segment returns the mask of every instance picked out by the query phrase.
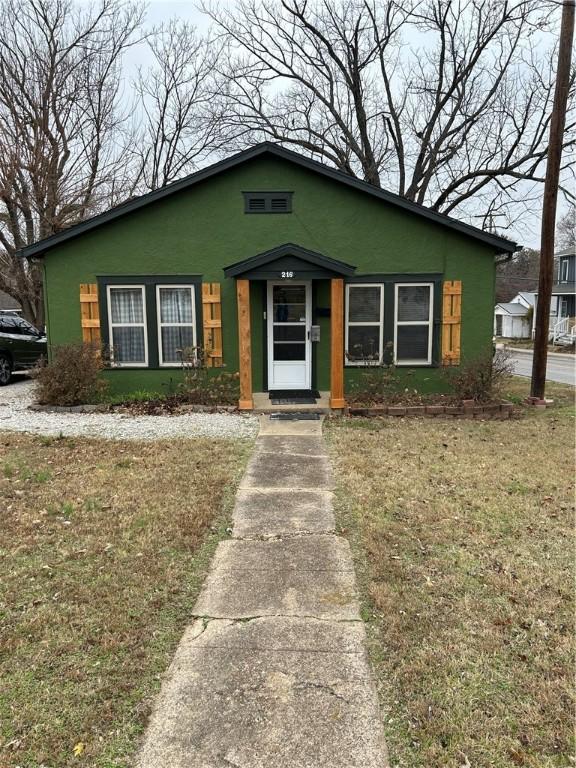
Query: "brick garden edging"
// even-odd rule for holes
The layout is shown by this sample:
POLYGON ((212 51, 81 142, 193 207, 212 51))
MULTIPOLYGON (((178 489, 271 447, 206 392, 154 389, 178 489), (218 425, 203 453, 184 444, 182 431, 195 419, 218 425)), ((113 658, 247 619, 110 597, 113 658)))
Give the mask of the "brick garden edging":
POLYGON ((510 419, 513 409, 513 405, 510 401, 497 404, 480 405, 466 400, 462 405, 456 406, 430 405, 408 406, 377 406, 362 407, 350 406, 345 409, 345 414, 352 416, 393 416, 402 417, 409 416, 432 417, 445 417, 485 419, 510 419))

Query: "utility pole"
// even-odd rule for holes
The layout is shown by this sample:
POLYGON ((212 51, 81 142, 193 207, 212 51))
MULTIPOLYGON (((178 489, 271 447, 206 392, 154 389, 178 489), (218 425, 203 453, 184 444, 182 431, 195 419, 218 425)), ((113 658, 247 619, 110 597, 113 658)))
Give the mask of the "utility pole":
POLYGON ((549 142, 543 200, 541 232, 541 249, 538 293, 531 386, 531 397, 544 398, 545 390, 551 296, 554 265, 554 250, 557 201, 563 137, 564 132, 569 88, 575 13, 575 0, 564 0, 563 5, 555 89, 550 125, 549 142))

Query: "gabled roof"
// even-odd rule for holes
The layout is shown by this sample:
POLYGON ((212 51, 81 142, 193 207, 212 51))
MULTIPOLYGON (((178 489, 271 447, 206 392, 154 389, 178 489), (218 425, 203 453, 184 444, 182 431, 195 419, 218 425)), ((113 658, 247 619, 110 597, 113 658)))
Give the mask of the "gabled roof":
POLYGON ((257 157, 268 154, 278 157, 358 190, 441 225, 455 230, 491 246, 499 253, 512 253, 520 248, 515 242, 444 215, 389 191, 380 188, 273 143, 263 142, 207 167, 170 184, 138 197, 129 200, 102 213, 78 223, 63 231, 21 249, 19 255, 26 258, 43 256, 49 249, 95 228, 194 185, 257 157))
POLYGON ((332 273, 348 276, 354 274, 356 267, 292 243, 287 243, 282 245, 235 263, 224 268, 225 277, 234 277, 266 265, 280 258, 288 256, 294 256, 308 263, 332 273))
POLYGON ((523 305, 519 303, 499 303, 495 306, 502 309, 511 315, 520 316, 525 316, 528 312, 528 308, 523 305))

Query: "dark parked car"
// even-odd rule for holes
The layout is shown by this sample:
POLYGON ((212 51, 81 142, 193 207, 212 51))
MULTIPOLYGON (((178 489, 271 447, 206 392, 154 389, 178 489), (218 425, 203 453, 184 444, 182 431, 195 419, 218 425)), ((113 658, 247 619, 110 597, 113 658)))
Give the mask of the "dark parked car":
POLYGON ((17 315, 3 312, 0 316, 0 386, 8 384, 14 371, 32 369, 41 357, 46 355, 47 343, 45 335, 23 318, 17 315))

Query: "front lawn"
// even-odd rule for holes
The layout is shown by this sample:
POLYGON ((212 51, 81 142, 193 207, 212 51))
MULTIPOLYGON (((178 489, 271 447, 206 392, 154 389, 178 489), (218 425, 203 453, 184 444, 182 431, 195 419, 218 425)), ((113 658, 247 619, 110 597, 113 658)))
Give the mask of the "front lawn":
POLYGON ((151 701, 186 624, 215 545, 225 532, 237 482, 242 474, 250 446, 246 441, 202 439, 161 442, 117 442, 67 438, 44 438, 0 432, 0 497, 2 509, 0 536, 0 762, 1 768, 56 768, 84 765, 94 768, 118 768, 127 766, 149 713, 151 701))
MULTIPOLYGON (((433 419, 351 419, 331 422, 328 435, 339 484, 337 507, 340 527, 352 542, 360 581, 373 661, 379 680, 385 727, 393 768, 511 768, 558 768, 572 765, 574 696, 573 590, 574 446, 573 387, 551 386, 546 395, 556 397, 558 407, 544 411, 525 411, 523 417, 504 422, 433 419)), ((527 381, 511 381, 509 393, 524 397, 527 381)))

